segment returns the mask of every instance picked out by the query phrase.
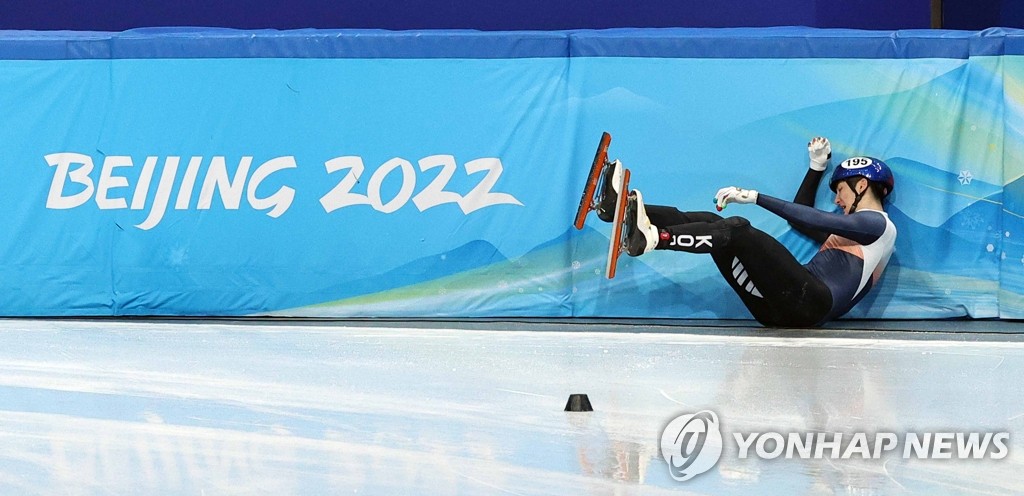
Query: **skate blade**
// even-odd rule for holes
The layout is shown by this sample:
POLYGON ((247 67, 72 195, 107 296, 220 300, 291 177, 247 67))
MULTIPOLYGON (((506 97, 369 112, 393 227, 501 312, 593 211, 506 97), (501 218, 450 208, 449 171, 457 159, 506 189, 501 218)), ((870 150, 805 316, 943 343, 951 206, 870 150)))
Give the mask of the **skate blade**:
POLYGON ((586 217, 589 212, 596 209, 596 205, 594 199, 603 166, 607 163, 607 151, 611 140, 611 136, 608 132, 604 132, 598 146, 579 205, 575 218, 574 225, 577 230, 581 230, 584 225, 586 217))
MULTIPOLYGON (((620 193, 617 199, 612 232, 606 266, 606 278, 610 279, 615 278, 617 263, 625 244, 623 238, 623 231, 622 227, 626 206, 628 202, 628 194, 620 193)), ((619 192, 627 192, 630 178, 630 171, 624 168, 619 192)))

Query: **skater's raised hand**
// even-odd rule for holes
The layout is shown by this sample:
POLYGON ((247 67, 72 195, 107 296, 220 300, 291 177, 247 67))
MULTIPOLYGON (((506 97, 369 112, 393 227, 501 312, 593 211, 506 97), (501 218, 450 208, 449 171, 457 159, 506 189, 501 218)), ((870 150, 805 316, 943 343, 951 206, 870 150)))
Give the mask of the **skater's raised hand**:
POLYGON ((814 137, 808 144, 808 149, 810 161, 809 167, 816 171, 824 171, 827 167, 828 160, 831 158, 831 145, 827 138, 821 137, 814 137))
POLYGON ((747 204, 756 202, 758 195, 757 190, 744 189, 731 186, 720 189, 716 194, 714 201, 715 201, 717 210, 721 211, 730 203, 747 204))

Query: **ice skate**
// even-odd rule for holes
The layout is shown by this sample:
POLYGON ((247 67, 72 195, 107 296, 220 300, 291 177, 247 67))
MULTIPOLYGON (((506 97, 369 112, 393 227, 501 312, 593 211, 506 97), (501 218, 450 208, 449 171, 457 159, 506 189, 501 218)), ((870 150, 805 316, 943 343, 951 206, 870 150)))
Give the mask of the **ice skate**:
POLYGON ((623 219, 623 236, 626 252, 631 256, 635 257, 651 251, 656 247, 659 241, 659 232, 656 226, 652 225, 646 213, 641 193, 637 190, 633 190, 628 196, 626 208, 623 219))
POLYGON ((618 200, 619 192, 617 189, 622 182, 622 166, 620 160, 616 160, 610 163, 606 163, 601 173, 601 179, 597 194, 596 208, 598 216, 602 221, 608 222, 612 222, 614 218, 615 208, 618 200))

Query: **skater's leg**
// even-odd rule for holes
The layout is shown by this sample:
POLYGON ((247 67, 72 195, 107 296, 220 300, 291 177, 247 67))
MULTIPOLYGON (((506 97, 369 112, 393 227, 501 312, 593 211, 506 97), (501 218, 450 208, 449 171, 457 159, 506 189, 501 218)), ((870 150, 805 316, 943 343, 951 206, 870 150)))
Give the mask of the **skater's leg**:
MULTIPOLYGON (((623 224, 627 238, 627 253, 635 257, 652 250, 656 247, 661 248, 687 238, 684 232, 690 230, 701 231, 707 227, 724 221, 721 216, 708 212, 683 212, 673 207, 654 205, 648 206, 644 204, 641 193, 634 189, 628 196, 625 216, 623 224), (670 238, 664 228, 659 233, 659 228, 666 225, 671 226, 669 232, 674 229, 680 233, 680 238, 670 238)), ((690 247, 696 246, 696 250, 685 250, 700 253, 708 253, 712 245, 707 235, 700 238, 690 237, 690 247), (701 251, 702 246, 709 250, 701 251)), ((728 226, 718 230, 727 235, 728 226)))
POLYGON ((696 222, 713 222, 724 219, 719 215, 714 213, 697 211, 693 212, 683 212, 674 207, 663 206, 659 205, 646 205, 646 211, 651 223, 657 226, 671 226, 696 222))
POLYGON ((763 324, 771 326, 810 326, 819 322, 831 308, 831 294, 827 287, 796 260, 790 252, 773 237, 751 226, 747 220, 739 217, 732 217, 715 222, 698 222, 661 228, 662 236, 657 248, 711 254, 720 272, 757 320, 763 324))
MULTIPOLYGON (((659 236, 660 240, 656 248, 694 253, 712 253, 719 249, 728 247, 736 229, 749 224, 745 219, 738 217, 722 218, 713 214, 708 214, 718 218, 710 222, 694 221, 680 224, 668 225, 658 225, 660 231, 659 236)), ((686 213, 681 213, 673 218, 675 219, 688 218, 686 213)))
POLYGON ((806 327, 818 324, 832 308, 832 294, 826 285, 809 271, 776 239, 745 222, 733 230, 729 245, 729 253, 713 257, 719 270, 757 320, 767 326, 783 326, 806 327))

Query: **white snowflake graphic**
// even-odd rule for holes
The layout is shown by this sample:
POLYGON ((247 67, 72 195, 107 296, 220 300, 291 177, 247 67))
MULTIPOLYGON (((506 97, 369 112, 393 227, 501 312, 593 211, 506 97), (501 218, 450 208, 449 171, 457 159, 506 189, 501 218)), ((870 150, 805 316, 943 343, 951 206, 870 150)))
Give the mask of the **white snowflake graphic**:
POLYGON ((958 178, 957 178, 961 185, 969 185, 973 179, 973 174, 968 170, 962 170, 959 174, 958 178))
POLYGON ((981 226, 985 223, 986 219, 980 215, 967 213, 963 216, 960 221, 961 227, 971 230, 979 230, 981 226))

